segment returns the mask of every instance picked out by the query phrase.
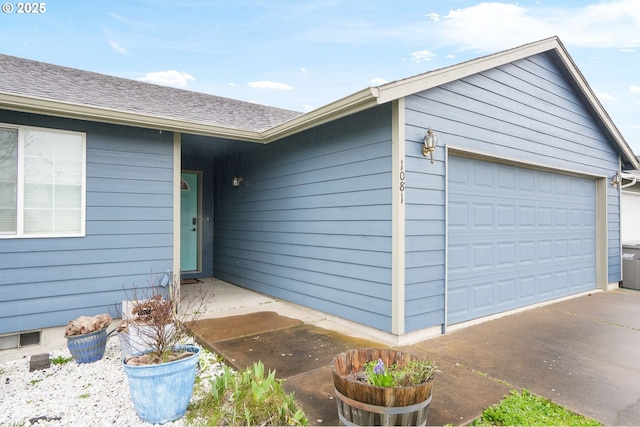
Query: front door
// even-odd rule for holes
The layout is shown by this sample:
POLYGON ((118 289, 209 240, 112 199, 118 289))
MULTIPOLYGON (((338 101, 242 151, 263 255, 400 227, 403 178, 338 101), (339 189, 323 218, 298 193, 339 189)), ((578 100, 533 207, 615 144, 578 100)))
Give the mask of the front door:
POLYGON ((192 172, 182 172, 181 177, 181 252, 180 257, 182 273, 195 272, 200 270, 199 265, 199 217, 198 213, 199 201, 199 193, 198 189, 199 183, 199 174, 192 172))

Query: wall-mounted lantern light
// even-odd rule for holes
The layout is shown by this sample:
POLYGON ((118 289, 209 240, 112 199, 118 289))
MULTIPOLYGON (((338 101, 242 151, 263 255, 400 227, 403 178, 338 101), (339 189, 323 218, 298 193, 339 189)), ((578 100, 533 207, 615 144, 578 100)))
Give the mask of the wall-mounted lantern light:
POLYGON ((434 133, 430 127, 428 128, 427 134, 424 138, 422 152, 425 157, 430 156, 432 165, 434 163, 433 158, 433 153, 437 145, 438 138, 437 134, 434 133))
POLYGON ((243 179, 241 176, 237 176, 233 178, 232 183, 233 187, 239 187, 241 184, 243 180, 243 179))
POLYGON ((612 177, 610 183, 611 186, 614 187, 619 187, 621 183, 622 178, 620 173, 618 172, 616 172, 612 177))

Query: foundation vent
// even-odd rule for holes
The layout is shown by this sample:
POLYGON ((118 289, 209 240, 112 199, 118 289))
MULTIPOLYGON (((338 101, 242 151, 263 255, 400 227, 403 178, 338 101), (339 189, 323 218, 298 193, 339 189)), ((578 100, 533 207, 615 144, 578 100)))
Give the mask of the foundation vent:
POLYGON ((35 331, 33 332, 27 332, 8 335, 0 336, 0 350, 15 349, 30 345, 36 345, 40 344, 41 338, 41 331, 35 331))

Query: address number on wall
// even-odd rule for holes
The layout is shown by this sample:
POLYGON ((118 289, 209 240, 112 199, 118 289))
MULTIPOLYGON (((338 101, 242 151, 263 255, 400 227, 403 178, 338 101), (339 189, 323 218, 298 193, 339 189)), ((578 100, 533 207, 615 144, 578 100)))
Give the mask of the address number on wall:
POLYGON ((403 162, 401 159, 400 168, 399 179, 400 179, 399 183, 400 199, 401 204, 405 203, 404 202, 405 181, 405 173, 404 169, 403 162))

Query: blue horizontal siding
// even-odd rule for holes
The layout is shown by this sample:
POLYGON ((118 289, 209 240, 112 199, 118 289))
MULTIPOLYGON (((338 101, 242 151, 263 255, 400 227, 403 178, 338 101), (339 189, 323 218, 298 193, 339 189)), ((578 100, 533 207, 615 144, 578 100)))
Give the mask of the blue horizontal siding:
POLYGON ((216 162, 217 200, 215 208, 215 276, 248 288, 387 331, 391 328, 391 112, 387 105, 336 121, 265 146, 258 146, 237 156, 222 158, 216 162), (242 186, 235 188, 230 186, 232 176, 243 176, 242 186))
POLYGON ((160 134, 156 131, 0 111, 0 122, 78 131, 86 134, 87 147, 86 156, 86 237, 69 238, 0 239, 0 334, 30 330, 63 325, 81 315, 93 315, 106 312, 115 316, 120 302, 131 295, 131 287, 147 287, 172 267, 172 245, 173 139, 170 133, 160 134))
MULTIPOLYGON (((446 234, 444 199, 446 193, 444 147, 448 146, 527 163, 531 162, 560 170, 580 171, 586 174, 611 176, 618 167, 618 153, 612 142, 606 139, 600 124, 557 64, 553 53, 546 53, 521 60, 480 73, 407 97, 405 131, 407 143, 406 202, 406 250, 407 254, 405 323, 406 333, 444 323, 444 304, 436 304, 438 296, 444 301, 445 283, 445 261, 438 253, 446 234), (422 140, 429 125, 439 136, 439 145, 435 153, 435 164, 431 165, 421 154, 422 140)), ((620 264, 618 220, 619 200, 615 189, 607 188, 607 199, 609 218, 608 234, 609 282, 618 281, 620 264)))

